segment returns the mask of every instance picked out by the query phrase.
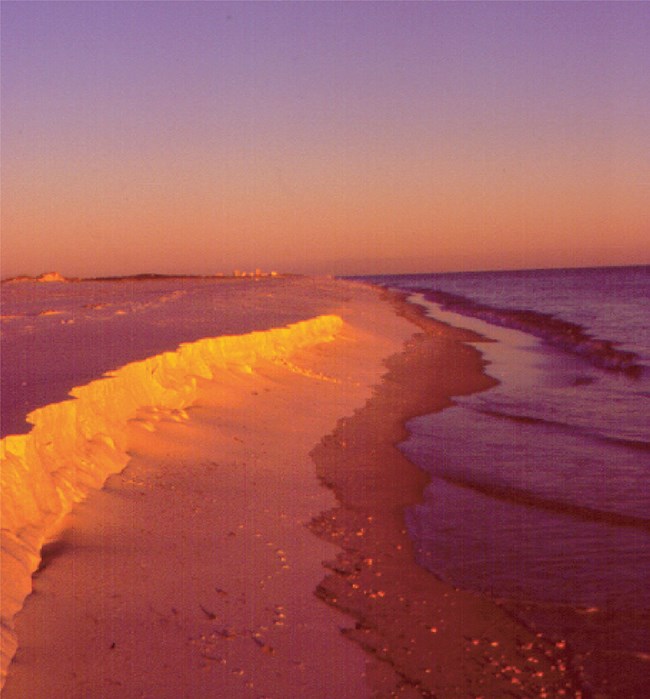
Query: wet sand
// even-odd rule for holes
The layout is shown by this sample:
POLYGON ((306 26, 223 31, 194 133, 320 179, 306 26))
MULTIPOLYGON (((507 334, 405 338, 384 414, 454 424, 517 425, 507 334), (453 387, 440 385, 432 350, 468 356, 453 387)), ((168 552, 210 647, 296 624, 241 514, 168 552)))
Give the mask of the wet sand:
POLYGON ((396 300, 379 302, 373 292, 356 290, 340 310, 346 324, 336 341, 298 352, 286 363, 261 362, 251 373, 232 370, 203 385, 187 421, 170 412, 151 433, 135 420, 129 434, 131 460, 127 468, 72 511, 47 549, 31 595, 17 621, 19 648, 5 687, 5 697, 351 697, 538 697, 581 696, 568 670, 565 643, 542 640, 487 599, 452 589, 415 564, 413 549, 404 529, 403 509, 419 500, 427 477, 394 448, 406 435, 404 424, 410 417, 449 405, 450 396, 486 388, 491 382, 482 373, 480 354, 461 343, 469 335, 423 319, 415 309, 396 300), (321 561, 328 561, 325 579, 321 561))
POLYGON ((399 302, 399 310, 423 331, 411 339, 405 352, 388 360, 388 373, 366 406, 352 417, 340 421, 334 433, 325 438, 312 454, 320 477, 335 492, 340 505, 315 521, 311 530, 343 547, 345 552, 327 565, 332 572, 318 587, 318 596, 356 619, 355 626, 344 633, 376 658, 368 673, 376 696, 433 697, 583 697, 563 639, 547 640, 524 627, 493 602, 478 595, 451 588, 414 563, 414 549, 404 527, 404 509, 419 501, 427 480, 426 474, 409 462, 395 446, 407 437, 405 422, 411 417, 439 410, 450 404, 451 397, 491 387, 495 383, 483 374, 480 353, 462 342, 477 338, 465 331, 452 329, 423 317, 417 308, 399 302))

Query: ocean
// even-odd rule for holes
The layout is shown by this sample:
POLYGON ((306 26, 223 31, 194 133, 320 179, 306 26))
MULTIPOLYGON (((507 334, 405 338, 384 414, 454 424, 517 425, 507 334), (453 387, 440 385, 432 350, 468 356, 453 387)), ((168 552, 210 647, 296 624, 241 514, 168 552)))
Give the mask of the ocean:
POLYGON ((484 356, 486 372, 500 383, 487 391, 455 399, 455 405, 436 414, 418 417, 409 423, 410 438, 400 446, 405 454, 432 477, 422 501, 407 511, 407 527, 417 546, 419 562, 439 577, 459 587, 490 595, 535 629, 571 644, 595 693, 621 697, 648 682, 650 662, 650 438, 650 267, 605 268, 364 277, 368 281, 409 293, 411 302, 423 305, 429 315, 445 323, 473 330, 485 339, 474 344, 484 356))

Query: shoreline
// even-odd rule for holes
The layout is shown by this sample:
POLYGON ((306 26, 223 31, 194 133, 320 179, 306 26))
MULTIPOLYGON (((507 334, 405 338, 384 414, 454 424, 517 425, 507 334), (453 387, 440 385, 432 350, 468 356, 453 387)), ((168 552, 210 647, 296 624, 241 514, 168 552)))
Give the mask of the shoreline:
POLYGON ((395 448, 407 436, 407 419, 452 404, 451 396, 488 388, 495 382, 484 374, 480 352, 465 344, 474 335, 431 320, 402 297, 365 285, 346 282, 349 293, 341 307, 345 330, 335 342, 301 350, 284 363, 264 363, 252 373, 227 371, 216 383, 202 382, 199 402, 187 410, 189 421, 165 415, 153 431, 135 421, 129 431, 129 466, 72 511, 56 540, 47 548, 24 612, 18 616, 19 649, 7 683, 7 696, 72 696, 81 687, 120 699, 156 687, 156 696, 201 696, 216 682, 230 697, 288 696, 298 688, 308 697, 400 697, 582 696, 571 673, 564 643, 554 644, 528 630, 490 600, 446 585, 415 562, 414 550, 404 524, 403 509, 418 502, 429 477, 395 448), (276 485, 288 459, 291 466, 288 488, 276 485), (322 580, 322 561, 330 573, 322 580), (220 553, 210 561, 213 546, 220 553))
POLYGON ((584 696, 578 674, 572 669, 566 642, 544 639, 488 597, 455 588, 416 563, 413 544, 405 529, 404 510, 420 501, 430 476, 409 461, 396 447, 408 437, 407 420, 453 404, 452 396, 485 390, 499 383, 485 374, 481 352, 464 343, 479 339, 474 333, 440 323, 425 316, 424 310, 406 301, 404 295, 387 293, 398 312, 420 328, 404 352, 387 360, 388 372, 365 407, 352 417, 340 420, 336 430, 322 440, 312 453, 320 480, 333 490, 340 505, 312 522, 312 532, 343 547, 345 551, 327 565, 331 572, 320 584, 317 593, 324 601, 356 619, 355 627, 345 633, 375 658, 368 675, 376 696, 435 697, 547 696, 584 696), (435 372, 426 371, 433 364, 435 372))

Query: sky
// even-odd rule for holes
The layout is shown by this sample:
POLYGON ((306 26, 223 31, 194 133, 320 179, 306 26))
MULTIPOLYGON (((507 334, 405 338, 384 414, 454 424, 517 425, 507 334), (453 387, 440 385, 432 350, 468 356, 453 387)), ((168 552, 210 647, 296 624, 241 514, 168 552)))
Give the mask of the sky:
POLYGON ((257 268, 290 272, 345 274, 451 271, 650 263, 650 3, 604 2, 127 2, 10 2, 1 1, 1 272, 3 277, 54 270, 71 277, 151 272, 205 274, 257 268))

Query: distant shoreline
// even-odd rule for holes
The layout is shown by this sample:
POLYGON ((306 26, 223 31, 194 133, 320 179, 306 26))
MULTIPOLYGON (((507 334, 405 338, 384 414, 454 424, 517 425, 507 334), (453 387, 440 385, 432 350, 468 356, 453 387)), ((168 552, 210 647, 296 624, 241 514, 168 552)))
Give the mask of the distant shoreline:
POLYGON ((439 276, 453 275, 494 274, 533 274, 541 271, 562 273, 569 271, 595 269, 600 270, 639 269, 650 268, 650 263, 629 264, 615 265, 588 265, 565 267, 538 267, 505 269, 490 269, 450 270, 438 271, 434 270, 411 272, 396 271, 390 272, 350 274, 324 273, 320 274, 291 272, 240 272, 205 274, 156 273, 150 272, 125 275, 105 275, 93 277, 66 277, 56 272, 44 273, 36 276, 22 275, 7 277, 0 280, 0 284, 31 282, 85 282, 108 281, 142 281, 196 279, 205 279, 264 278, 268 277, 289 278, 314 277, 328 277, 351 281, 359 281, 395 277, 428 277, 432 274, 439 276), (49 276, 57 276, 57 279, 44 279, 49 276))
POLYGON ((34 277, 25 275, 2 279, 1 284, 30 283, 68 283, 91 282, 155 281, 186 280, 245 279, 274 278, 300 277, 304 275, 273 272, 246 272, 225 274, 202 275, 180 274, 140 273, 132 275, 125 275, 90 277, 66 277, 57 273, 45 273, 34 277))

